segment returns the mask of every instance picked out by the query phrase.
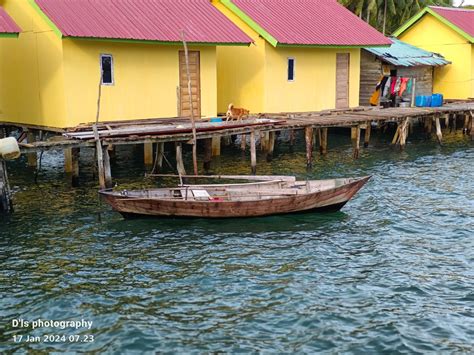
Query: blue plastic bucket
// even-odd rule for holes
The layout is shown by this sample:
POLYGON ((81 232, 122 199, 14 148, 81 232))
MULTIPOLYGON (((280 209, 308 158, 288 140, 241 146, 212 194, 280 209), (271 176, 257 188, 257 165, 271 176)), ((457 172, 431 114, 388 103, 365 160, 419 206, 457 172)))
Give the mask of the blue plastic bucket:
POLYGON ((211 118, 210 121, 212 123, 216 123, 224 121, 221 119, 223 118, 211 118))
POLYGON ((431 103, 431 107, 439 107, 443 106, 443 95, 441 94, 433 94, 432 97, 431 103))

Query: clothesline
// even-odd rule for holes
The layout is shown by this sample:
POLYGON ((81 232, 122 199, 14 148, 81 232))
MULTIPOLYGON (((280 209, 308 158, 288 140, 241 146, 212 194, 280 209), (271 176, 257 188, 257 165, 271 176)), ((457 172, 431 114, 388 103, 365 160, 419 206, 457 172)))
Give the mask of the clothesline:
POLYGON ((370 104, 374 106, 378 106, 380 98, 385 98, 392 99, 397 96, 401 97, 404 93, 411 94, 413 88, 414 78, 397 76, 382 76, 377 84, 374 92, 370 100, 370 104))

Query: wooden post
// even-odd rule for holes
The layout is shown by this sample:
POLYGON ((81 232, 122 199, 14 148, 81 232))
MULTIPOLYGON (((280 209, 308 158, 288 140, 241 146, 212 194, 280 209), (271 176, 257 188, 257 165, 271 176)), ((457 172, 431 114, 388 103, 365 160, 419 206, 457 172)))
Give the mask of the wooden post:
POLYGON ((470 134, 471 140, 474 140, 474 114, 472 110, 470 113, 470 134))
POLYGON ((98 169, 99 185, 101 189, 105 189, 106 185, 104 167, 103 151, 102 146, 98 132, 96 123, 95 125, 94 123, 93 128, 94 136, 96 144, 97 165, 98 169))
POLYGON ((366 127, 364 141, 364 147, 366 148, 368 147, 370 143, 371 129, 371 123, 369 120, 366 124, 366 127))
POLYGON ((411 103, 411 107, 415 107, 416 95, 416 78, 413 78, 412 81, 412 90, 411 103))
POLYGON ((157 157, 156 166, 159 172, 160 171, 162 170, 164 154, 164 142, 159 142, 161 143, 157 143, 157 157))
POLYGON ((305 127, 305 132, 306 152, 306 158, 307 166, 308 168, 312 167, 313 157, 313 127, 307 126, 309 127, 305 127))
POLYGON ((65 173, 71 176, 71 182, 73 187, 78 186, 79 178, 79 164, 80 148, 68 148, 64 150, 64 169, 65 173))
POLYGON ((205 172, 208 172, 209 171, 211 167, 212 155, 212 138, 208 138, 203 140, 204 142, 204 168, 205 172))
POLYGON ((293 148, 295 141, 295 132, 292 128, 289 132, 289 144, 291 149, 293 148))
POLYGON ((8 179, 6 162, 2 159, 0 159, 0 214, 7 214, 13 212, 13 206, 11 198, 11 194, 8 179))
POLYGON ((270 132, 269 133, 269 138, 268 143, 266 149, 266 158, 269 163, 273 158, 273 155, 276 137, 276 132, 272 131, 270 132))
POLYGON ((432 129, 433 119, 434 118, 430 116, 425 118, 425 125, 427 136, 427 137, 431 137, 432 129))
POLYGON ((220 156, 221 154, 221 137, 219 136, 215 136, 213 137, 212 138, 212 156, 220 156))
POLYGON ((262 151, 267 152, 269 139, 269 132, 260 132, 260 148, 262 151))
POLYGON ((469 115, 465 114, 464 117, 463 134, 468 134, 468 133, 470 129, 470 119, 469 115))
POLYGON ((108 149, 104 149, 103 152, 104 173, 104 177, 105 183, 106 188, 110 188, 113 186, 112 181, 111 169, 109 152, 108 149))
MULTIPOLYGON (((30 152, 32 153, 27 153, 27 162, 29 167, 33 167, 36 168, 37 166, 37 153, 35 152, 30 152)), ((35 142, 37 140, 33 131, 28 131, 27 136, 28 143, 31 144, 35 142)))
POLYGON ((328 128, 322 128, 321 127, 319 140, 320 144, 320 154, 322 155, 326 155, 328 150, 327 148, 328 142, 328 128))
POLYGON ((436 116, 435 119, 436 133, 438 141, 441 146, 442 143, 442 133, 440 124, 440 120, 439 116, 436 116))
POLYGON ((360 146, 360 125, 351 128, 351 137, 353 148, 353 157, 354 159, 358 159, 359 158, 360 146))
POLYGON ((243 134, 241 136, 241 142, 240 147, 243 152, 245 152, 246 148, 246 136, 247 135, 243 134))
POLYGON ((255 132, 253 129, 250 134, 250 143, 251 163, 251 170, 252 174, 256 174, 257 163, 256 152, 256 145, 255 132))
POLYGON ((176 144, 176 154, 177 170, 180 175, 186 175, 186 171, 184 165, 182 153, 182 144, 178 142, 176 144))
POLYGON ((407 136, 408 136, 409 124, 409 119, 407 118, 401 123, 403 124, 399 125, 399 139, 400 149, 403 150, 405 149, 407 136))
POLYGON ((153 143, 144 143, 144 165, 148 167, 152 166, 153 164, 154 157, 153 154, 153 143))

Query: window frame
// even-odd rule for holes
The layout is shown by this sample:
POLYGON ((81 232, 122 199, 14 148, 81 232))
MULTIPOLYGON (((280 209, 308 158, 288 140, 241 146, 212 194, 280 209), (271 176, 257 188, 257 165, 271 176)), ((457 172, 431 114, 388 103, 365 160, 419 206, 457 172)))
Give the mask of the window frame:
POLYGON ((115 84, 114 62, 114 59, 112 54, 108 54, 102 53, 99 58, 100 62, 101 76, 101 85, 108 86, 114 86, 115 84), (111 59, 111 82, 109 83, 104 83, 104 77, 103 62, 103 58, 105 58, 108 57, 111 59))
POLYGON ((295 57, 287 57, 287 81, 290 82, 295 82, 296 78, 296 61, 295 57), (290 69, 290 60, 294 61, 293 62, 293 68, 292 75, 292 79, 289 79, 290 69))

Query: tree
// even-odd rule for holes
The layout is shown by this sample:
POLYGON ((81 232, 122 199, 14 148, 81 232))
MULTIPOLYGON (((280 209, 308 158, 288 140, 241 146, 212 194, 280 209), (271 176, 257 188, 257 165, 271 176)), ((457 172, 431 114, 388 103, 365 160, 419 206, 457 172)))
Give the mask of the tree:
POLYGON ((390 34, 418 12, 425 7, 433 5, 442 6, 453 6, 453 0, 339 0, 339 2, 360 17, 385 34, 390 34))

